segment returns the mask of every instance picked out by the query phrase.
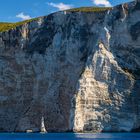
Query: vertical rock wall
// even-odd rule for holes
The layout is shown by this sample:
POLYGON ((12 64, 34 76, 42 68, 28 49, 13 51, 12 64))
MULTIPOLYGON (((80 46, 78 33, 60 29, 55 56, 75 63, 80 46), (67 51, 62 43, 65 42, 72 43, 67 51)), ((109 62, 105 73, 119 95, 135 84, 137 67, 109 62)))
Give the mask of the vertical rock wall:
POLYGON ((139 16, 140 10, 139 2, 133 2, 115 7, 111 11, 99 12, 60 12, 52 14, 46 17, 42 17, 37 20, 6 32, 0 33, 0 131, 12 132, 32 130, 38 133, 41 129, 41 121, 44 117, 44 124, 47 131, 52 132, 60 132, 69 131, 82 132, 121 131, 130 131, 140 127, 140 73, 140 37, 139 39, 140 20, 139 16))

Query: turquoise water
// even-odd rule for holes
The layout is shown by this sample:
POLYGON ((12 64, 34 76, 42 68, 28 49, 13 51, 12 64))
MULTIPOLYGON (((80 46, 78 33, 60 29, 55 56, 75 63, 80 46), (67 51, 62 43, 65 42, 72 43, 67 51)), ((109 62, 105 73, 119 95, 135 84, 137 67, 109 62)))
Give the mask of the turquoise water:
POLYGON ((4 133, 0 134, 0 140, 140 140, 140 133, 109 133, 93 134, 82 134, 66 133, 51 133, 47 134, 33 133, 34 134, 30 133, 20 133, 22 134, 18 133, 14 133, 12 134, 7 133, 4 133))

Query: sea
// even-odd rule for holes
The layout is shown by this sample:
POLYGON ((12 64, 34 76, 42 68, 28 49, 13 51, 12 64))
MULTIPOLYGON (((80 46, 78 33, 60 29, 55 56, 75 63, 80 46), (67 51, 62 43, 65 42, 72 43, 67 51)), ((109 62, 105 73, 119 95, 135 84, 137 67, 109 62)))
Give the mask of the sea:
POLYGON ((95 133, 86 134, 80 133, 76 134, 78 133, 48 133, 44 134, 38 133, 1 133, 0 136, 0 140, 140 140, 140 133, 99 133, 99 134, 97 133, 93 134, 95 133))

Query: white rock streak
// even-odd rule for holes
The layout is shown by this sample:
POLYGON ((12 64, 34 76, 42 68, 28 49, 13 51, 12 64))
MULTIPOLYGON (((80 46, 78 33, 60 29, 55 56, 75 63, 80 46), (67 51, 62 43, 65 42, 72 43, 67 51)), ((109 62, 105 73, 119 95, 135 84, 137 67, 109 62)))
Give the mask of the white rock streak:
POLYGON ((127 15, 126 14, 125 9, 123 3, 122 6, 124 17, 122 18, 122 22, 125 20, 127 15))
POLYGON ((106 32, 107 42, 108 47, 109 45, 109 44, 111 36, 109 32, 109 29, 105 26, 104 28, 106 32))

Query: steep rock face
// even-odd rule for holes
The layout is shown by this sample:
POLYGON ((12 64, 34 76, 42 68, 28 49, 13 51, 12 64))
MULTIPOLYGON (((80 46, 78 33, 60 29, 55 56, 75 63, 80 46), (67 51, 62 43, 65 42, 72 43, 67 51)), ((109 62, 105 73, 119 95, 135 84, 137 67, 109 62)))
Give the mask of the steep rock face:
POLYGON ((140 127, 140 36, 140 20, 139 16, 140 12, 140 3, 132 2, 114 7, 113 10, 95 13, 93 12, 58 12, 45 17, 40 18, 36 21, 20 26, 15 29, 6 32, 0 33, 0 130, 10 132, 32 130, 36 132, 41 130, 41 122, 44 117, 44 123, 47 131, 67 131, 84 132, 88 131, 92 132, 109 131, 130 131, 140 127))

